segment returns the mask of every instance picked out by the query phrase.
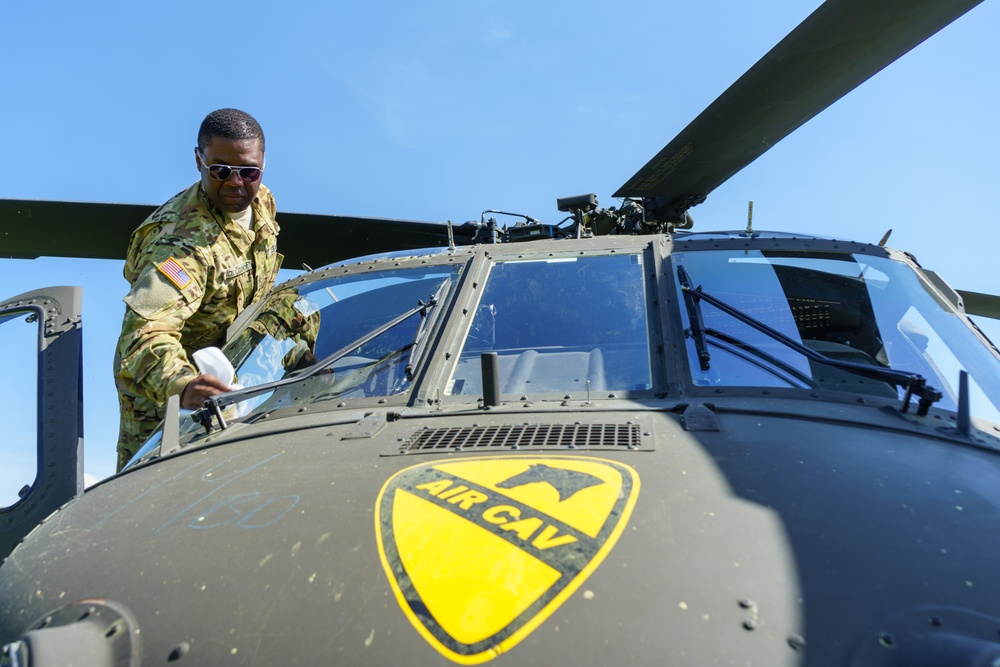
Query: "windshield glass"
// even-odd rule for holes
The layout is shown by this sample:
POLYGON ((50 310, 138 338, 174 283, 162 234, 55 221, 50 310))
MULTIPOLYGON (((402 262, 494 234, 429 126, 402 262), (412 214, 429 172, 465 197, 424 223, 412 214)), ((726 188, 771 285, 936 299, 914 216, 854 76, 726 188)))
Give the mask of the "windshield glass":
MULTIPOLYGON (((945 395, 936 407, 955 410, 960 370, 968 370, 972 415, 1000 423, 1000 362, 958 315, 945 308, 908 265, 886 258, 861 255, 741 250, 677 253, 671 259, 685 267, 693 285, 827 357, 870 365, 876 365, 919 374, 945 395)), ((710 360, 702 371, 687 311, 682 311, 693 383, 704 386, 810 387, 902 398, 903 388, 813 361, 702 300, 700 304, 710 360)))
POLYGON ((277 408, 334 399, 379 397, 401 394, 412 384, 405 368, 426 310, 420 313, 419 306, 428 303, 446 281, 460 272, 461 266, 449 265, 432 268, 395 269, 330 278, 300 286, 280 288, 269 295, 255 317, 223 350, 236 369, 236 382, 247 388, 299 375, 306 376, 301 381, 246 400, 236 406, 239 416, 277 408), (339 352, 339 359, 318 372, 310 373, 310 367, 339 352), (396 319, 411 311, 410 315, 394 323, 396 319))
POLYGON ((652 387, 647 307, 642 256, 623 254, 537 260, 498 261, 492 268, 463 349, 445 393, 456 395, 482 395, 480 356, 485 352, 498 352, 501 394, 528 395, 543 392, 571 392, 574 397, 582 397, 589 391, 648 390, 652 387))

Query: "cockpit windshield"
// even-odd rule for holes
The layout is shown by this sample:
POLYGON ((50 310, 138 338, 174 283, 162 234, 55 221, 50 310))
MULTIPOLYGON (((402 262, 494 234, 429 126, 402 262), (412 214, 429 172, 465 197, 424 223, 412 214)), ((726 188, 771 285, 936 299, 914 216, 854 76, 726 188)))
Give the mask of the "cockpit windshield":
POLYGON ((236 381, 246 389, 302 375, 302 380, 240 402, 240 414, 326 400, 391 396, 407 391, 412 380, 407 365, 423 334, 430 305, 462 267, 450 264, 444 267, 397 269, 330 278, 298 286, 287 286, 271 293, 252 321, 224 348, 236 371, 236 381))
MULTIPOLYGON (((741 250, 674 253, 672 262, 683 266, 693 285, 760 322, 826 357, 917 374, 945 395, 937 407, 956 410, 960 370, 968 371, 972 415, 1000 423, 1000 363, 960 316, 943 307, 941 299, 909 266, 891 259, 860 254, 741 250)), ((896 384, 817 362, 700 299, 704 346, 708 354, 707 362, 698 354, 698 322, 692 331, 690 312, 683 312, 692 382, 702 386, 754 386, 826 389, 902 399, 904 390, 896 384)))
POLYGON ((501 261, 494 264, 480 300, 463 349, 445 393, 453 395, 479 395, 483 390, 480 358, 483 352, 497 352, 501 394, 518 396, 552 392, 572 393, 574 397, 583 397, 589 392, 649 390, 652 386, 647 305, 642 256, 635 254, 608 255, 501 261))

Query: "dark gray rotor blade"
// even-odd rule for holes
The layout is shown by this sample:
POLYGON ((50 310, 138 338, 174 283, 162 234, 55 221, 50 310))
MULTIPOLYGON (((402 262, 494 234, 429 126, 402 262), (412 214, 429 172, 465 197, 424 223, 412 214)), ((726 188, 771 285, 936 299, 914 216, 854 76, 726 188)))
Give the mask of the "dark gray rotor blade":
POLYGON ((798 127, 921 42, 978 4, 982 0, 828 0, 751 68, 613 195, 617 197, 657 197, 657 209, 675 216, 703 200, 714 189, 798 127))
POLYGON ((1000 320, 1000 296, 963 290, 956 290, 963 300, 964 307, 966 314, 986 317, 1000 320))
POLYGON ((102 259, 124 259, 131 232, 155 210, 155 206, 131 204, 116 204, 7 199, 0 201, 0 258, 33 259, 40 256, 92 258, 102 259))
MULTIPOLYGON (((0 200, 0 257, 29 259, 41 256, 113 259, 124 259, 131 232, 157 207, 148 205, 24 200, 0 200)), ((448 245, 447 225, 443 223, 419 222, 390 219, 278 212, 280 226, 279 251, 285 255, 284 268, 297 268, 304 264, 316 267, 353 257, 381 252, 448 245)), ((456 244, 471 243, 470 231, 456 225, 454 232, 456 244)))
MULTIPOLYGON (((414 221, 380 218, 279 212, 277 218, 281 226, 277 250, 285 255, 284 268, 297 268, 305 264, 314 267, 365 255, 402 250, 447 246, 449 242, 447 223, 414 221)), ((473 242, 468 228, 454 224, 453 235, 456 245, 467 245, 473 242)))

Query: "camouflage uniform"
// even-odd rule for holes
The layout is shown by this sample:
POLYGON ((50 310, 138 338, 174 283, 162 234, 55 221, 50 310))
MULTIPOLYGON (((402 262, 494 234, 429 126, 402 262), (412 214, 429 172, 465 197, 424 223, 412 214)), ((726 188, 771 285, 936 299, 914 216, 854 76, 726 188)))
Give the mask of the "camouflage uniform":
POLYGON ((274 340, 294 340, 297 345, 288 351, 282 361, 285 371, 290 372, 315 363, 315 346, 321 321, 319 309, 309 299, 299 296, 297 290, 291 289, 288 291, 272 295, 266 304, 260 309, 253 322, 248 325, 248 329, 258 333, 260 338, 270 335, 274 340))
POLYGON ((199 181, 161 206, 132 233, 123 274, 133 287, 124 300, 127 305, 115 356, 115 377, 119 395, 121 424, 118 447, 118 469, 134 454, 163 418, 162 408, 168 396, 181 394, 184 388, 198 373, 189 356, 200 348, 221 345, 227 328, 241 311, 264 295, 274 284, 283 256, 276 252, 277 223, 274 197, 262 184, 253 202, 253 226, 249 232, 211 204, 199 181))

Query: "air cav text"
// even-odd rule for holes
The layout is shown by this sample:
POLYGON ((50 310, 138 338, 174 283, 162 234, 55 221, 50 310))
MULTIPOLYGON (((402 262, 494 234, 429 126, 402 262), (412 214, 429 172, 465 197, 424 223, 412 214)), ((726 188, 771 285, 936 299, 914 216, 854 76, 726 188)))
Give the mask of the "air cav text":
POLYGON ((513 505, 491 502, 490 497, 486 494, 457 483, 452 479, 445 478, 417 485, 415 489, 453 505, 456 509, 468 513, 470 519, 478 523, 477 519, 496 526, 539 550, 544 550, 577 542, 576 536, 560 532, 559 528, 538 516, 526 516, 522 509, 513 505))

